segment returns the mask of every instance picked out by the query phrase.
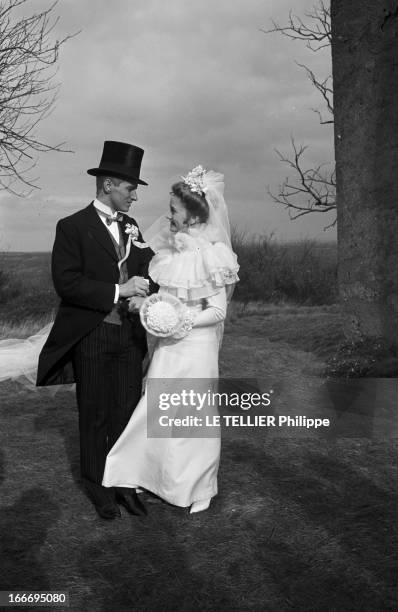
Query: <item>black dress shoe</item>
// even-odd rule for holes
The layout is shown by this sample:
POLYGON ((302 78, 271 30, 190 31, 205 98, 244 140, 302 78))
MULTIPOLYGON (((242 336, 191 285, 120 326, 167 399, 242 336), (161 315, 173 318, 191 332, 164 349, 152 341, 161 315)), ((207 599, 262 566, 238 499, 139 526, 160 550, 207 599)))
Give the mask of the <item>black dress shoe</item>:
POLYGON ((83 481, 86 491, 96 510, 100 517, 106 519, 111 520, 122 516, 118 507, 115 502, 115 496, 113 488, 108 488, 87 479, 83 479, 83 481))
POLYGON ((120 510, 116 504, 106 504, 108 505, 103 505, 101 506, 95 505, 95 508, 99 516, 104 519, 109 520, 113 520, 121 517, 121 513, 120 510))
POLYGON ((120 505, 124 506, 127 511, 131 514, 138 516, 146 516, 148 513, 145 507, 139 499, 137 494, 134 489, 116 488, 116 500, 120 505))

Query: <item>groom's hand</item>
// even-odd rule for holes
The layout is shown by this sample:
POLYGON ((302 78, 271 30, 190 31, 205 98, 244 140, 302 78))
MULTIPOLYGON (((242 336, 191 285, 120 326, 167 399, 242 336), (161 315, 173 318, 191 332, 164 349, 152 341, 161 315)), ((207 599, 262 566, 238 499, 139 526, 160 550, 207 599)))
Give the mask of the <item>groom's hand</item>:
POLYGON ((124 298, 128 298, 134 296, 140 296, 144 297, 148 294, 149 288, 149 281, 142 277, 134 276, 125 283, 119 286, 119 297, 124 298))

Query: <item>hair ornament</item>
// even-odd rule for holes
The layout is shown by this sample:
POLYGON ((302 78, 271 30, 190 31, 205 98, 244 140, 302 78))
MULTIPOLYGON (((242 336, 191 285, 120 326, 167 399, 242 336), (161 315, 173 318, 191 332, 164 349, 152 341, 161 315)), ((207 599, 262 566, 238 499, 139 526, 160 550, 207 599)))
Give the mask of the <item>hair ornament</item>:
POLYGON ((197 194, 203 195, 207 192, 207 188, 204 183, 204 177, 207 171, 200 165, 198 165, 189 172, 185 177, 181 175, 181 177, 185 184, 187 184, 192 192, 199 193, 197 194))

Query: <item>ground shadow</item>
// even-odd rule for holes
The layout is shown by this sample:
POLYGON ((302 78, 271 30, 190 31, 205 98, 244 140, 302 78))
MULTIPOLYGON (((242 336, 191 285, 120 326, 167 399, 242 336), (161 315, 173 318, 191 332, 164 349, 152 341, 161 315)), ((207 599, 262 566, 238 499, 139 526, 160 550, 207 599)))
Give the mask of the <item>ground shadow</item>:
POLYGON ((1 569, 0 582, 0 590, 52 590, 46 569, 40 561, 40 551, 46 540, 48 531, 55 523, 59 516, 59 508, 53 501, 48 492, 40 488, 33 488, 26 491, 11 505, 7 507, 2 507, 0 522, 1 543, 0 562, 1 569))
POLYGON ((83 609, 94 609, 100 612, 109 612, 109 610, 158 610, 174 612, 195 610, 210 611, 227 610, 234 611, 239 609, 218 582, 212 571, 204 575, 197 574, 190 565, 186 552, 178 543, 178 525, 183 531, 185 522, 181 512, 162 509, 156 519, 155 515, 137 528, 137 521, 131 518, 131 528, 118 536, 106 536, 80 550, 79 572, 85 579, 85 583, 90 592, 81 603, 83 609))
POLYGON ((65 449, 66 461, 70 473, 77 488, 85 494, 85 490, 81 480, 80 469, 80 459, 79 442, 78 415, 75 395, 73 391, 65 390, 61 390, 51 397, 48 401, 48 405, 45 412, 35 418, 35 429, 41 432, 56 432, 62 441, 65 449))

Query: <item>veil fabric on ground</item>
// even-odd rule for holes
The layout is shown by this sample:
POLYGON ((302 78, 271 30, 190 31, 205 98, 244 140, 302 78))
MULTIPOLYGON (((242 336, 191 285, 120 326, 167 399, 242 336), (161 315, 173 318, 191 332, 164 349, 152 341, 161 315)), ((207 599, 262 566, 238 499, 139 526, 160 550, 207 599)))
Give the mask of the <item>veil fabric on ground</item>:
POLYGON ((29 383, 35 387, 37 369, 38 357, 50 331, 53 323, 49 323, 35 334, 25 339, 8 339, 0 340, 0 382, 10 379, 18 379, 22 382, 29 383))

